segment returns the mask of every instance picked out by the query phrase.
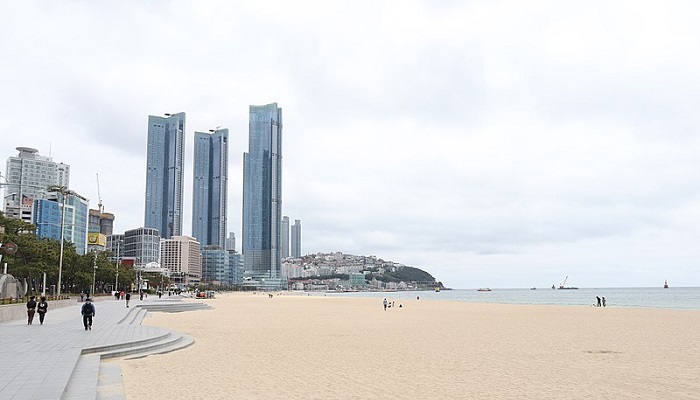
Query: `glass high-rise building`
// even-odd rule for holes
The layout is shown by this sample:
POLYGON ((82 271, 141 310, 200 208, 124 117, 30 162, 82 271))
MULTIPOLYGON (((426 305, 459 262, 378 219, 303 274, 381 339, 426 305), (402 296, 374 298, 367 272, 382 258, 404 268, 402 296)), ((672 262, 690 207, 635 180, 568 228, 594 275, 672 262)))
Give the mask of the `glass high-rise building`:
POLYGON ((181 235, 182 224, 183 169, 184 157, 185 113, 177 113, 163 117, 157 116, 149 116, 148 121, 147 166, 145 208, 145 227, 156 229, 160 232, 162 238, 168 238, 181 235))
POLYGON ((245 271, 252 276, 262 278, 280 278, 280 252, 281 196, 282 124, 282 109, 275 103, 262 106, 250 106, 249 121, 249 150, 244 155, 243 204, 243 227, 242 249, 245 271))
POLYGON ((64 194, 54 193, 50 193, 47 199, 38 199, 33 201, 33 218, 32 222, 37 228, 36 234, 40 238, 48 238, 59 241, 61 237, 61 226, 63 226, 63 239, 74 244, 75 248, 77 254, 86 254, 87 248, 88 216, 88 201, 81 196, 67 195, 63 198, 64 194), (65 203, 65 210, 62 209, 65 203))
POLYGON ((216 129, 211 133, 195 132, 194 145, 194 157, 192 227, 192 234, 202 246, 218 246, 223 249, 225 245, 226 235, 227 213, 228 153, 228 129, 216 129))
POLYGON ((296 258, 301 257, 301 221, 297 219, 291 228, 291 257, 296 258))
POLYGON ((283 215, 281 225, 281 232, 280 241, 281 245, 280 249, 281 253, 281 258, 284 259, 289 257, 290 255, 289 247, 290 243, 289 228, 290 230, 289 221, 289 217, 283 215))

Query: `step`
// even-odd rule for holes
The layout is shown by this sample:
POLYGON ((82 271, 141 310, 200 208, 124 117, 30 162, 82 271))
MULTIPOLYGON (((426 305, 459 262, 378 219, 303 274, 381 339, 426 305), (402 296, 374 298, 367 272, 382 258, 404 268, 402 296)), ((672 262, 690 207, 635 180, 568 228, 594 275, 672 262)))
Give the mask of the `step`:
POLYGON ((183 339, 183 335, 179 333, 174 332, 166 338, 159 341, 132 347, 120 349, 108 352, 101 353, 100 358, 105 359, 120 357, 124 357, 132 355, 150 352, 163 349, 176 344, 183 339))

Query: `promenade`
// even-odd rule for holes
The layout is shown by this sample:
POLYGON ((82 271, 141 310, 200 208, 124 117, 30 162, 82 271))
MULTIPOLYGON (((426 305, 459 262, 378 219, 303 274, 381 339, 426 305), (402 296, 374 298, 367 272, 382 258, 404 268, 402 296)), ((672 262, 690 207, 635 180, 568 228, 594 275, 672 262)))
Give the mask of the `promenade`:
POLYGON ((158 298, 153 296, 140 302, 135 295, 130 302, 130 308, 125 308, 125 302, 107 298, 95 302, 96 313, 91 330, 84 330, 80 313, 81 303, 76 301, 75 305, 52 309, 51 302, 43 325, 40 325, 37 313, 32 325, 27 325, 26 318, 0 323, 0 400, 32 400, 125 399, 119 366, 105 361, 117 357, 143 357, 175 350, 188 346, 195 341, 191 337, 162 328, 140 325, 149 311, 176 312, 209 308, 206 304, 184 301, 178 296, 158 298))

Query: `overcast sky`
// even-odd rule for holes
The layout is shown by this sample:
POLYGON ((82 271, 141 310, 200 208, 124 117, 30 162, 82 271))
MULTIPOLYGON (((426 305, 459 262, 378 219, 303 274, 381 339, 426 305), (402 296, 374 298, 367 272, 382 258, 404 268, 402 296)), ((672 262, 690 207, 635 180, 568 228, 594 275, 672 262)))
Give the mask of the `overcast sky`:
POLYGON ((248 106, 276 102, 283 110, 283 214, 303 222, 302 253, 339 251, 359 255, 372 255, 425 269, 451 288, 547 287, 569 276, 568 284, 583 287, 644 286, 700 286, 700 46, 699 3, 692 1, 356 1, 235 1, 7 1, 0 1, 0 156, 4 175, 6 158, 17 155, 16 146, 32 147, 72 167, 70 188, 90 198, 92 208, 97 208, 97 172, 105 210, 115 214, 115 233, 143 226, 148 114, 187 113, 184 212, 184 234, 191 234, 193 132, 222 127, 230 129, 229 230, 241 239, 242 154, 248 147, 248 106))

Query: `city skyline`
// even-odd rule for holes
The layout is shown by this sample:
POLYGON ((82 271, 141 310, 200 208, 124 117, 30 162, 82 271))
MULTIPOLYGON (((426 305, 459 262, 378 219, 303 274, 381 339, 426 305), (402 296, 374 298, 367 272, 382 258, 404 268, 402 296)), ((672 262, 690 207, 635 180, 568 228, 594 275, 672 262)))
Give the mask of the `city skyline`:
POLYGON ((115 214, 114 233, 144 226, 147 159, 146 116, 185 111, 187 117, 183 172, 182 235, 191 235, 194 148, 190 145, 194 130, 223 126, 230 130, 228 225, 242 244, 243 154, 248 147, 249 104, 279 103, 285 111, 283 214, 304 221, 303 253, 338 252, 379 257, 424 269, 451 288, 549 287, 569 276, 569 284, 581 287, 660 286, 667 278, 671 286, 699 286, 700 189, 698 121, 693 110, 700 97, 697 45, 700 32, 692 17, 700 11, 700 4, 611 1, 583 5, 564 2, 464 2, 354 3, 180 2, 167 0, 156 4, 132 2, 127 6, 93 2, 43 3, 10 1, 0 3, 1 66, 0 155, 7 160, 19 145, 40 150, 39 154, 70 165, 70 188, 90 199, 90 208, 98 209, 97 172, 105 211, 115 214))

